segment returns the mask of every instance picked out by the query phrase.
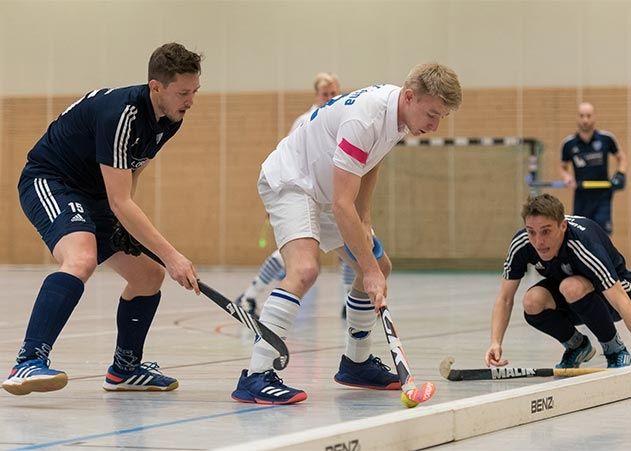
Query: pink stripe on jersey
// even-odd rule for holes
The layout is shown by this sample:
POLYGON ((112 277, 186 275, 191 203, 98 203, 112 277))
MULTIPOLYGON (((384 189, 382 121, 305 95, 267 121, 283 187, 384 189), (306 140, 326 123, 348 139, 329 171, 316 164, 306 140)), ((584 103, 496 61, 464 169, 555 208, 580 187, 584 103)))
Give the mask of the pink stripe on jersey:
POLYGON ((343 138, 341 142, 337 145, 347 154, 362 164, 366 163, 368 157, 368 153, 357 147, 352 144, 343 138))

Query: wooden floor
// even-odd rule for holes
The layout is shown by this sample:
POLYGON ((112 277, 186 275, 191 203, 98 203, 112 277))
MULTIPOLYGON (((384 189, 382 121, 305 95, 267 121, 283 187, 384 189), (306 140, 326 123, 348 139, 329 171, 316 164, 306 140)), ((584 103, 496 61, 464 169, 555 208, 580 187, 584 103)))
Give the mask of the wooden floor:
MULTIPOLYGON (((100 389, 104 374, 111 361, 115 339, 115 312, 122 283, 111 271, 99 270, 86 286, 85 294, 53 350, 51 367, 67 371, 70 380, 66 388, 57 392, 16 397, 0 390, 0 449, 60 448, 74 450, 116 449, 133 450, 201 450, 210 449, 401 410, 398 392, 380 392, 347 388, 332 381, 343 349, 344 321, 340 319, 341 293, 338 274, 325 271, 301 309, 289 342, 291 364, 281 375, 287 384, 307 390, 309 400, 293 406, 259 406, 234 402, 230 397, 241 369, 248 366, 252 338, 246 330, 203 296, 199 298, 170 281, 165 284, 162 301, 145 349, 145 360, 157 361, 165 373, 180 380, 180 389, 167 393, 109 393, 100 389)), ((448 382, 440 377, 437 366, 447 354, 456 357, 455 367, 481 367, 489 336, 490 313, 500 278, 492 274, 462 274, 395 273, 390 280, 389 306, 417 381, 431 380, 439 387, 432 404, 544 382, 550 379, 519 379, 510 381, 448 382)), ((541 450, 626 450, 631 447, 630 400, 433 448, 441 450, 498 450, 526 448, 541 450)), ((38 287, 51 268, 0 268, 0 370, 8 374, 20 344, 38 287)), ((521 306, 517 302, 504 348, 512 366, 552 367, 562 354, 560 345, 530 328, 524 321, 521 306)), ((252 270, 223 271, 200 271, 200 279, 233 298, 248 285, 252 270)), ((373 353, 390 365, 391 359, 379 322, 374 333, 373 353)), ((589 366, 606 366, 599 345, 597 355, 589 366)), ((631 346, 631 335, 618 323, 624 341, 631 346)), ((520 294, 535 278, 523 282, 520 294)))

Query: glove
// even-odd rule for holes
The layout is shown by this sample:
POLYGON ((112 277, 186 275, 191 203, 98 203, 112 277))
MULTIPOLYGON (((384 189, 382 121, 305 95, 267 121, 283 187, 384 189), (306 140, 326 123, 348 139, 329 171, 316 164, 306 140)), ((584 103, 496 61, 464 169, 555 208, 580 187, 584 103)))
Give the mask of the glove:
MULTIPOLYGON (((372 251, 374 256, 378 261, 384 255, 384 251, 383 246, 380 240, 373 234, 373 247, 372 251)), ((345 243, 344 248, 346 252, 354 262, 356 259, 348 247, 345 243)))
POLYGON ((137 256, 141 255, 142 251, 142 245, 124 228, 120 222, 117 222, 114 226, 110 240, 113 249, 117 251, 122 251, 126 254, 137 256))
POLYGON ((612 189, 613 190, 620 190, 624 189, 626 182, 626 176, 623 172, 618 171, 616 172, 615 172, 611 179, 612 189))

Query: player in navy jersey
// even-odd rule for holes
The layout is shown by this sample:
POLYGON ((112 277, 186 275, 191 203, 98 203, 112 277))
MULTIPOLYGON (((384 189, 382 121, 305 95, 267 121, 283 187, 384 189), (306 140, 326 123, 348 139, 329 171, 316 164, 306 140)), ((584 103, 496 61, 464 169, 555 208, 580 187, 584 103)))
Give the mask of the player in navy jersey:
POLYGON ((587 217, 598 223, 608 234, 612 234, 611 205, 613 191, 623 189, 625 185, 627 164, 625 153, 619 148, 613 135, 609 132, 595 130, 595 124, 594 107, 589 103, 585 102, 580 104, 578 108, 577 119, 578 133, 568 136, 563 142, 560 171, 563 179, 568 187, 575 189, 574 200, 574 214, 587 217), (611 188, 593 189, 583 189, 580 183, 587 180, 602 181, 609 180, 608 169, 608 161, 610 153, 616 158, 617 169, 611 179, 611 188), (569 169, 571 163, 573 170, 573 176, 569 169))
POLYGON ((485 355, 486 365, 504 366, 509 362, 502 358, 502 342, 508 326, 516 292, 529 264, 544 278, 526 291, 523 301, 525 320, 532 326, 563 344, 565 351, 556 368, 576 368, 593 357, 595 352, 588 337, 579 332, 575 326, 583 323, 596 336, 602 347, 609 368, 628 366, 631 362, 631 357, 616 330, 614 322, 623 319, 627 328, 631 331, 631 273, 627 268, 623 257, 600 226, 588 218, 564 215, 564 207, 557 198, 548 194, 528 198, 521 211, 525 226, 512 239, 504 266, 503 279, 492 316, 491 344, 485 355))
POLYGON ((171 245, 152 224, 133 199, 138 177, 169 139, 178 131, 199 87, 201 56, 175 43, 168 43, 155 50, 148 61, 148 84, 92 91, 70 106, 55 120, 30 152, 18 185, 21 205, 27 217, 36 228, 60 267, 44 280, 34 305, 23 343, 9 377, 1 386, 10 393, 18 395, 62 389, 68 381, 64 372, 49 368, 51 349, 82 295, 85 284, 99 264, 104 262, 127 281, 119 301, 117 315, 118 332, 113 363, 108 370, 103 387, 107 390, 139 390, 166 391, 178 388, 177 380, 162 374, 155 362, 142 363, 144 342, 160 300, 160 288, 164 278, 164 269, 144 255, 131 255, 115 250, 110 241, 118 220, 124 228, 118 233, 129 233, 163 260, 170 276, 183 286, 199 294, 196 272, 191 262, 171 245))

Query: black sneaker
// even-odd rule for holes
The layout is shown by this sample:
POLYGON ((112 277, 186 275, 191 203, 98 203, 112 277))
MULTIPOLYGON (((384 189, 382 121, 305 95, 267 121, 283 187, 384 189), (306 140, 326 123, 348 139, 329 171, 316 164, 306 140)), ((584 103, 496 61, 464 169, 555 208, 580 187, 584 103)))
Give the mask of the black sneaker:
POLYGON ((589 361, 595 355, 596 351, 592 346, 588 337, 583 334, 583 340, 580 346, 574 349, 566 349, 560 362, 554 368, 579 368, 580 364, 589 361))
POLYGON ((607 360, 607 368, 620 368, 625 367, 631 365, 631 356, 625 346, 620 352, 610 354, 606 354, 605 356, 607 360))
POLYGON ((380 358, 370 355, 366 362, 355 363, 346 356, 342 355, 338 373, 334 376, 334 380, 342 385, 379 390, 397 390, 401 389, 401 384, 397 375, 390 372, 390 367, 381 362, 380 358))

